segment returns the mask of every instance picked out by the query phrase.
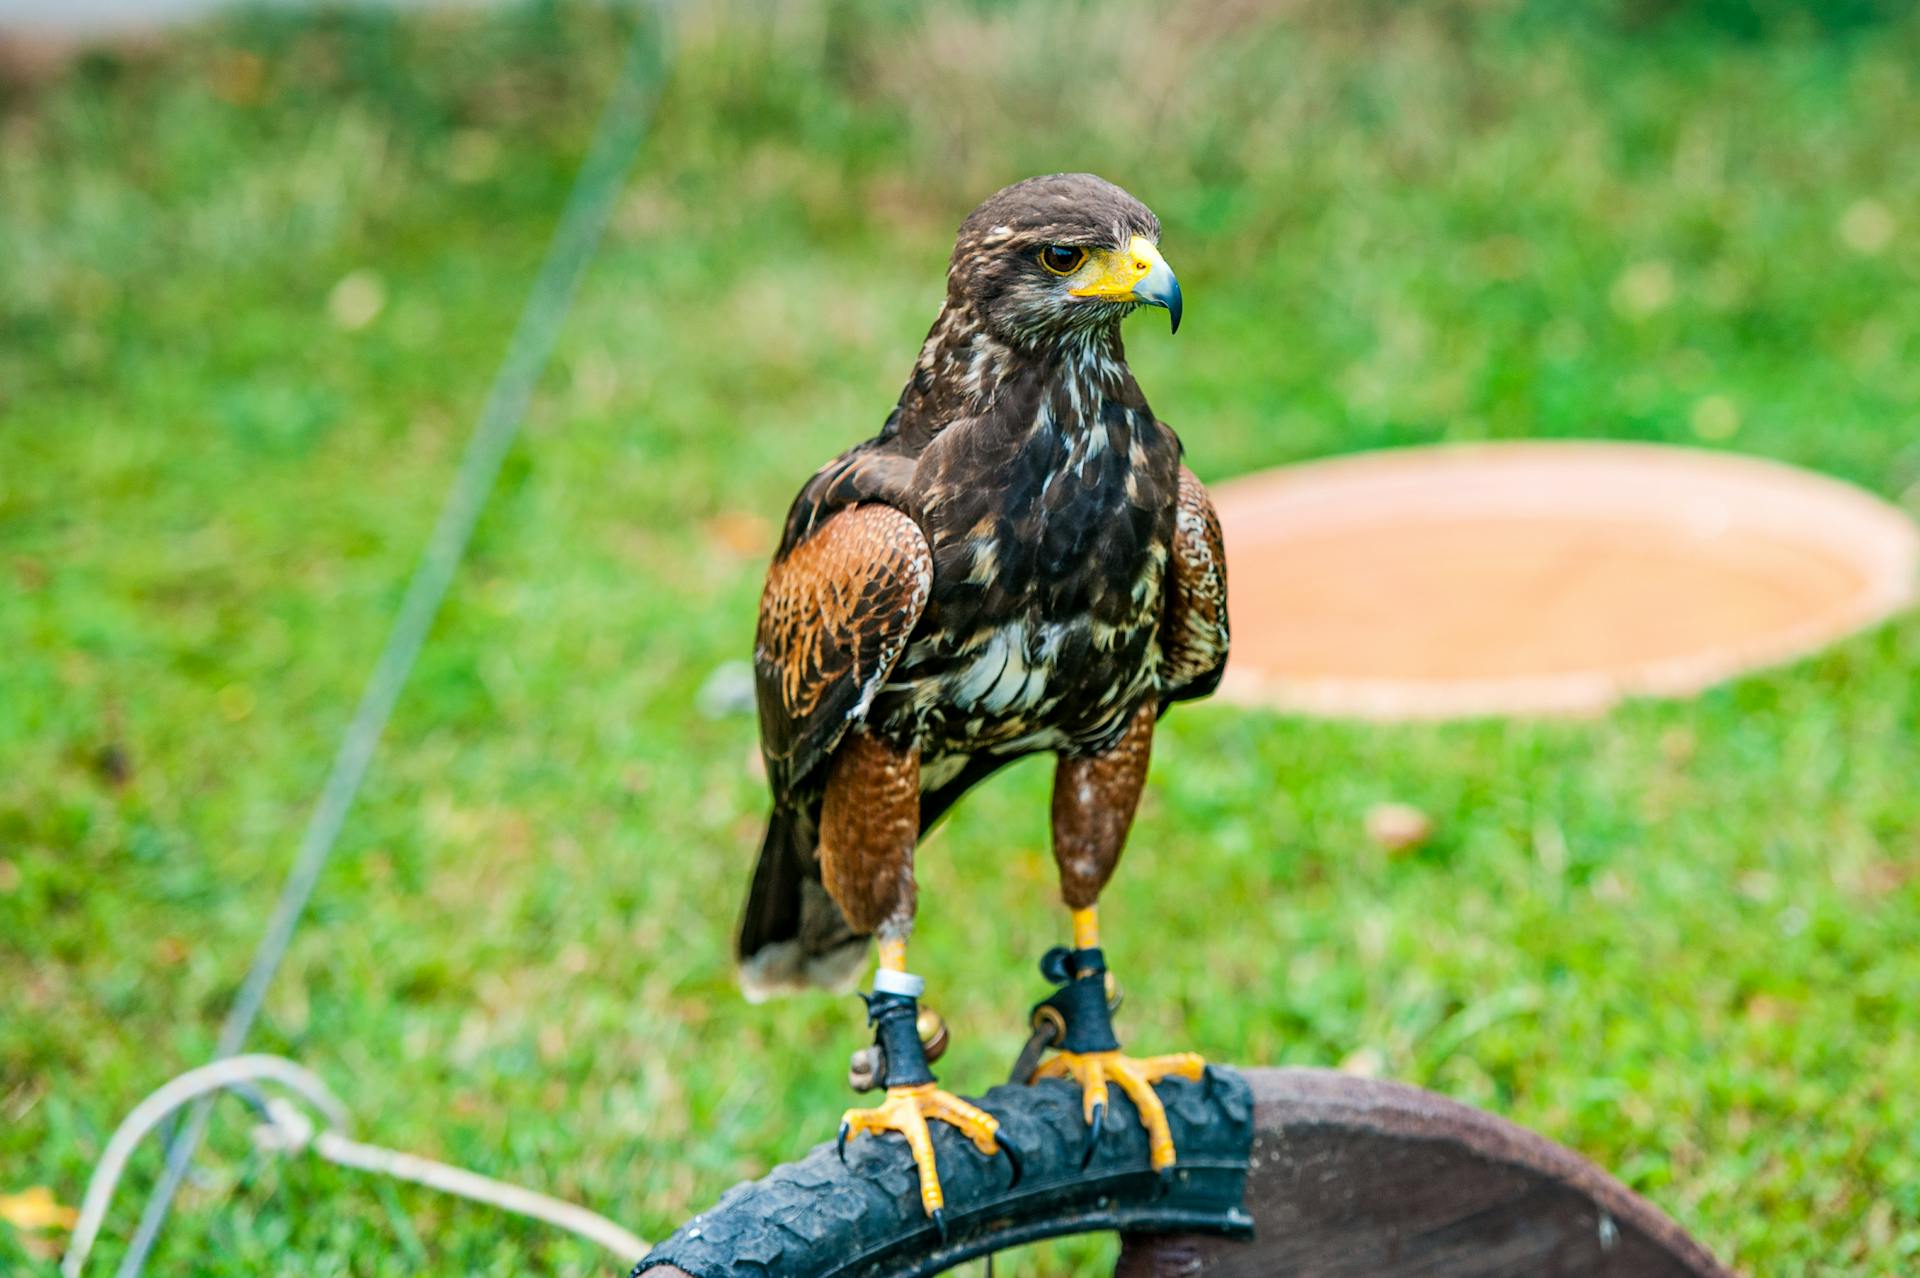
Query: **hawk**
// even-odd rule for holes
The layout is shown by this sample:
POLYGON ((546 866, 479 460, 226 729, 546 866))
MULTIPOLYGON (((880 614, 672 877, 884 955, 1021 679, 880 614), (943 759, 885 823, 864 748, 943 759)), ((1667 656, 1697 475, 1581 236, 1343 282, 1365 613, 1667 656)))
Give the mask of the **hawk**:
POLYGON ((1124 357, 1120 322, 1140 306, 1165 307, 1177 332, 1182 291, 1159 249, 1159 220, 1127 191, 1091 174, 1060 174, 1023 180, 992 195, 962 222, 948 271, 945 303, 882 430, 818 469, 793 502, 761 601, 755 656, 760 735, 773 806, 738 937, 739 976, 748 995, 853 983, 875 938, 880 956, 868 1005, 877 1045, 868 1061, 887 1098, 879 1108, 848 1110, 840 1136, 894 1130, 906 1136, 919 1168, 923 1206, 940 1223, 944 1202, 925 1123, 954 1124, 987 1156, 1010 1147, 991 1115, 935 1086, 922 1045, 921 981, 905 959, 917 903, 913 866, 916 841, 963 793, 1009 761, 1040 751, 1057 755, 1051 839, 1074 942, 1042 965, 1063 989, 1039 1009, 1062 1031, 1037 1074, 1079 1082, 1092 1141, 1104 1117, 1109 1083, 1126 1091, 1148 1127, 1154 1167, 1165 1173, 1177 1159, 1152 1082, 1171 1073, 1197 1078, 1205 1065, 1192 1053, 1138 1060, 1122 1055, 1109 1023, 1096 901, 1118 864, 1145 778, 1155 722, 1171 703, 1211 693, 1221 677, 1229 642, 1221 530, 1204 489, 1182 462, 1182 443, 1152 412, 1124 357))

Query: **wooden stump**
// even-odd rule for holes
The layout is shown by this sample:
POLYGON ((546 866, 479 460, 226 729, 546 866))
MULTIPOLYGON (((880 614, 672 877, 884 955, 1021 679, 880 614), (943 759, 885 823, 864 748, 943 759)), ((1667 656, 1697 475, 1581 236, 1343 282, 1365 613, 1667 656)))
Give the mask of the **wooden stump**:
POLYGON ((1731 1278, 1731 1272, 1650 1203, 1574 1153, 1511 1123, 1417 1088, 1320 1070, 1246 1069, 1255 1100, 1255 1137, 1245 1203, 1255 1219, 1256 1237, 1251 1243, 1196 1236, 1128 1236, 1116 1273, 1122 1278, 1413 1278, 1731 1278))
POLYGON ((1204 1082, 1171 1081, 1160 1089, 1182 1162, 1171 1182, 1148 1171, 1146 1138, 1129 1103, 1116 1095, 1113 1123, 1083 1165, 1083 1121, 1078 1090, 1059 1082, 995 1088, 982 1099, 1024 1150, 1026 1176, 1015 1188, 1005 1159, 983 1159, 953 1130, 937 1124, 934 1136, 949 1194, 951 1235, 942 1234, 923 1214, 913 1165, 899 1140, 861 1142, 844 1165, 827 1144, 755 1183, 740 1185, 662 1244, 643 1266, 651 1278, 923 1278, 998 1249, 1065 1234, 1119 1230, 1125 1241, 1116 1273, 1127 1278, 1731 1278, 1731 1273, 1662 1213, 1581 1157, 1507 1121, 1415 1088, 1320 1069, 1215 1069, 1204 1082))
POLYGON ((1381 719, 1600 713, 1629 695, 1686 696, 1750 669, 1794 659, 1914 605, 1920 566, 1920 533, 1906 513, 1864 491, 1807 471, 1735 454, 1640 444, 1533 441, 1419 448, 1357 455, 1263 472, 1213 486, 1224 533, 1236 636, 1221 696, 1310 714, 1381 719))

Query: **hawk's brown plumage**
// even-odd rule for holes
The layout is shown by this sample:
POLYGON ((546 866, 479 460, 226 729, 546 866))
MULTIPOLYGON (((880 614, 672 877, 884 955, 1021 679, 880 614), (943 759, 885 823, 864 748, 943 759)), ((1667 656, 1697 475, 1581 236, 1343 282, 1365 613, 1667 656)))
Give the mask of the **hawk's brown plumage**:
POLYGON ((1061 755, 1061 777, 1100 782, 1056 787, 1056 839, 1077 837, 1068 896, 1092 898, 1116 862, 1143 776, 1153 720, 1170 702, 1211 692, 1225 662, 1228 638, 1220 529, 1202 487, 1182 465, 1180 440, 1154 416, 1125 362, 1118 323, 1138 302, 1075 294, 1039 257, 1051 246, 1115 255, 1160 236, 1155 216, 1120 188, 1087 174, 1031 179, 995 194, 962 223, 949 271, 946 303, 882 432, 820 468, 795 500, 766 586, 755 653, 761 732, 774 808, 739 938, 743 980, 754 990, 843 981, 856 970, 868 931, 903 933, 912 916, 912 840, 970 786, 1011 759, 1042 750, 1061 755))

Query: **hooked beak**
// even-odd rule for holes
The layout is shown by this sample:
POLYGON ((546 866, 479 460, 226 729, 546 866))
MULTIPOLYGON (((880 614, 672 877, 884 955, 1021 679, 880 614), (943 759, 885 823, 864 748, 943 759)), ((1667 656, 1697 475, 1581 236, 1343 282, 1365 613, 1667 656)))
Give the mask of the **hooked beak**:
POLYGON ((1165 308, 1169 311, 1172 331, 1177 333, 1182 313, 1182 298, 1178 281, 1155 245, 1143 236, 1134 236, 1125 248, 1094 252, 1082 273, 1091 277, 1087 282, 1069 290, 1075 297, 1131 302, 1165 308))

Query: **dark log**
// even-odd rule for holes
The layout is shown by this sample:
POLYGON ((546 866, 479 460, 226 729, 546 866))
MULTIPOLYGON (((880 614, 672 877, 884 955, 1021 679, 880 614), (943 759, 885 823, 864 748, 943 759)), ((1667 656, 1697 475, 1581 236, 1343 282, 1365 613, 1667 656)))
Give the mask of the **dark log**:
POLYGON ((1222 1070, 1208 1086, 1175 1081, 1161 1087, 1188 1172, 1164 1191, 1146 1170, 1145 1138, 1124 1098, 1091 1166, 1079 1167, 1083 1131, 1078 1093, 1064 1083, 998 1088, 983 1098, 1027 1150, 1028 1178, 1013 1196, 1004 1166, 961 1149, 965 1139, 938 1124, 934 1135, 956 1220, 954 1236, 943 1244, 921 1213, 912 1164, 899 1140, 862 1142, 843 1168, 827 1145, 755 1184, 739 1186, 659 1249, 647 1278, 688 1278, 676 1261, 704 1278, 859 1274, 860 1278, 937 1273, 968 1255, 1040 1237, 1099 1229, 1163 1231, 1124 1233, 1119 1278, 1732 1278, 1732 1273, 1660 1211, 1583 1158, 1510 1122, 1413 1087, 1320 1069, 1222 1070), (1212 1179, 1232 1176, 1224 1196, 1212 1179), (1245 1214, 1237 1210, 1243 1167, 1245 1214), (1213 1233, 1171 1233, 1204 1225, 1213 1233))
POLYGON ((1413 1278, 1732 1278, 1728 1269, 1658 1210, 1583 1158, 1512 1123, 1417 1088, 1320 1070, 1250 1069, 1243 1071, 1255 1098, 1255 1137, 1246 1204, 1256 1223, 1252 1243, 1197 1236, 1128 1236, 1116 1272, 1119 1278, 1413 1278))

